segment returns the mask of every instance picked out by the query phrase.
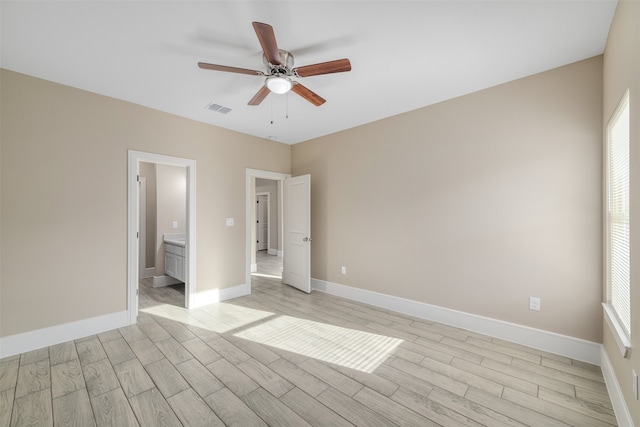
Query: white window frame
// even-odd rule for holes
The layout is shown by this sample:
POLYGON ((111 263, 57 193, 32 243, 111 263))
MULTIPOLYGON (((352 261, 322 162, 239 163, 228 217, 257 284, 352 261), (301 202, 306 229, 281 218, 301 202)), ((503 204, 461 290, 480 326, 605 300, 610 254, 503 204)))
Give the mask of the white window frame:
MULTIPOLYGON (((610 131, 617 122, 625 109, 630 109, 629 102, 629 89, 627 89, 616 109, 609 120, 606 127, 605 144, 605 160, 606 164, 605 175, 605 241, 606 245, 605 250, 605 267, 606 301, 603 305, 605 321, 611 330, 622 354, 625 358, 629 356, 631 347, 630 335, 631 315, 631 306, 623 309, 628 312, 629 318, 623 321, 618 310, 612 303, 611 258, 612 239, 611 234, 610 196, 611 182, 610 141, 611 136, 610 131)), ((630 252, 627 259, 630 263, 630 252)), ((627 173, 629 173, 629 166, 627 166, 627 173)), ((630 282, 626 285, 630 287, 630 282)))

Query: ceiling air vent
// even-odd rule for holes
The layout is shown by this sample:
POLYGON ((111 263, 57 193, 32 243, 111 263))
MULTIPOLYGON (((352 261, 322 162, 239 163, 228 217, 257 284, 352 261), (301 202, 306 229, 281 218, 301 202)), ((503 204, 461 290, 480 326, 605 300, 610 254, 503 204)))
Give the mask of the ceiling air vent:
POLYGON ((230 108, 219 105, 214 103, 211 103, 206 106, 207 109, 223 114, 226 114, 231 111, 232 111, 230 108))

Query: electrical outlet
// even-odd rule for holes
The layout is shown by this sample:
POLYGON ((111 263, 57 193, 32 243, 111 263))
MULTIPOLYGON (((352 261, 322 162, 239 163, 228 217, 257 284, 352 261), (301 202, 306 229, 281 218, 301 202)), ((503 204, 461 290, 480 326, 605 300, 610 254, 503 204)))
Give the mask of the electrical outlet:
POLYGON ((172 229, 177 229, 178 227, 178 222, 176 221, 172 221, 172 229))
POLYGON ((536 297, 530 297, 529 308, 530 310, 539 311, 540 311, 541 303, 541 302, 540 298, 536 297))
POLYGON ((347 274, 347 270, 345 266, 342 266, 341 269, 341 274, 345 275, 347 274))
POLYGON ((634 396, 637 401, 638 399, 638 375, 635 370, 632 370, 632 381, 634 396))

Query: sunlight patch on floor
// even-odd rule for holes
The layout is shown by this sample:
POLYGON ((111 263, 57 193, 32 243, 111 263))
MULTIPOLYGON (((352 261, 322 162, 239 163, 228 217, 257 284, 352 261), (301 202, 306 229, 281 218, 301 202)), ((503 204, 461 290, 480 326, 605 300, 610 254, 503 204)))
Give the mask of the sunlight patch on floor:
POLYGON ((263 320, 267 318, 276 315, 274 313, 240 306, 226 303, 216 303, 201 308, 190 310, 166 304, 162 304, 139 310, 142 312, 156 316, 162 317, 198 327, 205 328, 220 334, 229 332, 263 320))
POLYGON ((235 336, 330 363, 369 373, 373 372, 392 353, 402 340, 385 336, 288 316, 279 316, 234 334, 235 336))
POLYGON ((139 310, 151 315, 163 317, 194 326, 208 329, 220 334, 235 332, 234 336, 326 362, 369 373, 374 371, 396 348, 403 340, 300 318, 288 316, 227 303, 217 303, 204 307, 191 310, 165 304, 139 310))

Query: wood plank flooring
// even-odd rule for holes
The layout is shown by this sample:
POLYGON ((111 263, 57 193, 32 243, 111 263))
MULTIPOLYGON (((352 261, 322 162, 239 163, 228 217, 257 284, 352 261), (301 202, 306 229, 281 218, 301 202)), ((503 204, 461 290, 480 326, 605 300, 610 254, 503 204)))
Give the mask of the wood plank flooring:
POLYGON ((184 287, 168 287, 142 296, 138 324, 0 360, 0 426, 304 426, 616 426, 616 420, 599 367, 489 337, 315 292, 308 295, 282 284, 269 272, 252 278, 253 295, 190 311, 183 309, 184 287))

